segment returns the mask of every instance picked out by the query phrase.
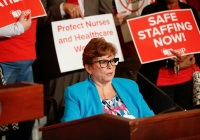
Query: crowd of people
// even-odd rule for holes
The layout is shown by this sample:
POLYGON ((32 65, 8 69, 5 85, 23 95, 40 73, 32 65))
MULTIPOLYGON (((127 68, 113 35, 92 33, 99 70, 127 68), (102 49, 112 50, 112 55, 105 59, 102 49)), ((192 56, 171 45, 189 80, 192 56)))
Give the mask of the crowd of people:
MULTIPOLYGON (((200 54, 191 54, 186 56, 182 56, 173 51, 174 59, 170 59, 162 60, 141 65, 136 49, 133 42, 124 42, 120 26, 125 23, 128 17, 125 11, 117 13, 115 0, 41 0, 47 15, 42 17, 31 19, 31 14, 24 20, 24 13, 20 16, 18 22, 0 29, 0 44, 1 48, 0 66, 2 70, 3 79, 2 84, 9 84, 23 81, 32 82, 36 82, 44 84, 44 95, 54 97, 58 105, 58 114, 60 114, 61 122, 65 122, 104 113, 120 116, 132 119, 151 116, 161 113, 176 104, 184 109, 192 109, 192 78, 193 68, 199 69, 200 63, 200 54), (102 38, 94 38, 89 41, 84 50, 82 57, 84 69, 61 73, 59 68, 58 59, 56 54, 51 23, 54 21, 69 20, 75 18, 82 18, 93 15, 107 14, 112 12, 117 31, 124 60, 124 62, 119 62, 119 58, 116 57, 117 51, 115 46, 115 42, 109 42, 102 38), (137 73, 138 71, 142 74, 160 89, 166 93, 169 97, 165 96, 137 73), (173 70, 178 67, 178 72, 173 70), (171 98, 173 102, 167 98, 171 98)), ((197 24, 200 28, 199 16, 200 10, 200 2, 197 0, 186 0, 187 4, 177 0, 154 0, 156 2, 146 6, 142 11, 141 16, 166 10, 185 9, 191 9, 197 24)), ((6 136, 6 140, 13 139, 18 139, 31 140, 31 133, 33 125, 33 121, 16 123, 19 128, 8 133, 0 131, 0 136, 6 136)), ((55 119, 50 107, 47 116, 48 120, 55 119)))

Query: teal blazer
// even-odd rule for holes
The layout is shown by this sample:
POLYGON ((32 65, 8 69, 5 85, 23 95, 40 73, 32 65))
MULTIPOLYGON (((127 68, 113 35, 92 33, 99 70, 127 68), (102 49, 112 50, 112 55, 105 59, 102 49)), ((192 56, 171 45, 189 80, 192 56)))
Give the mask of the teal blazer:
MULTIPOLYGON (((100 114, 103 114, 103 107, 96 87, 92 79, 88 78, 86 80, 73 85, 66 88, 64 94, 65 105, 64 114, 61 120, 61 122, 65 122, 78 119, 100 114)), ((133 81, 128 79, 122 78, 113 78, 112 83, 113 86, 117 93, 120 97, 128 109, 131 114, 132 115, 137 118, 145 117, 154 115, 153 111, 149 109, 148 105, 147 105, 138 89, 138 85, 133 81)))

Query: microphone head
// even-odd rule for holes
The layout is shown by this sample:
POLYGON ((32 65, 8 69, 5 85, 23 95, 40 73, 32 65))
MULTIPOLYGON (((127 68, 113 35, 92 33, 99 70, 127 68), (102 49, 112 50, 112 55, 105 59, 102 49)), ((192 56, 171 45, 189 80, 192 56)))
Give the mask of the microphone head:
POLYGON ((176 104, 174 104, 173 107, 170 108, 158 114, 170 113, 173 112, 184 111, 184 109, 176 104))
POLYGON ((131 70, 127 72, 127 75, 132 75, 133 74, 133 70, 132 72, 131 70))

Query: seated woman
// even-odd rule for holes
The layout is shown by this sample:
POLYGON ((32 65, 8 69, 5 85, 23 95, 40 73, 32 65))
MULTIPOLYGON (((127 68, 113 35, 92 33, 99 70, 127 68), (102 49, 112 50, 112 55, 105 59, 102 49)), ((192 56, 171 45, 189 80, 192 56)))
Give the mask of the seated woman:
POLYGON ((119 58, 115 58, 117 51, 114 45, 108 42, 103 38, 93 38, 86 46, 83 53, 83 64, 89 76, 86 80, 73 85, 66 88, 64 95, 65 104, 64 115, 61 120, 61 122, 65 122, 69 121, 83 118, 104 113, 109 114, 121 116, 129 118, 138 118, 150 116, 154 115, 153 111, 151 111, 142 96, 138 89, 137 84, 133 81, 128 79, 120 78, 113 78, 115 74, 116 65, 118 64, 119 58))

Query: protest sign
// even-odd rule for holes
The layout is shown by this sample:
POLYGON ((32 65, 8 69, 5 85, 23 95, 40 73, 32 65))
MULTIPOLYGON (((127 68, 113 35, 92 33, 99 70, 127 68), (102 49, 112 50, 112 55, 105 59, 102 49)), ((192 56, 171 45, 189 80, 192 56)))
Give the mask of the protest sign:
POLYGON ((46 14, 46 13, 40 0, 0 0, 0 28, 4 27, 11 24, 15 23, 18 19, 22 11, 23 12, 27 15, 31 13, 32 18, 40 17, 41 16, 45 16, 46 14))
POLYGON ((174 56, 169 50, 173 50, 177 52, 182 55, 198 53, 200 52, 199 46, 200 42, 199 28, 198 27, 192 12, 190 9, 180 10, 170 10, 156 13, 127 20, 131 35, 134 43, 140 59, 141 63, 146 63, 159 60, 165 59, 174 56))
MULTIPOLYGON (((144 7, 155 2, 155 0, 115 0, 116 8, 118 13, 123 11, 127 11, 126 12, 125 14, 128 15, 128 19, 133 18, 140 16, 144 7)), ((129 29, 127 23, 125 23, 121 25, 121 29, 124 41, 124 42, 128 42, 132 41, 132 40, 129 29)), ((185 0, 181 0, 179 1, 187 3, 186 2, 185 0)))
POLYGON ((104 14, 102 15, 98 15, 94 16, 84 17, 84 19, 79 18, 52 22, 52 26, 54 41, 57 56, 60 69, 61 73, 65 72, 81 69, 83 68, 82 59, 82 55, 84 48, 87 44, 92 38, 97 38, 101 37, 105 38, 106 41, 113 43, 116 47, 118 51, 118 53, 116 57, 119 57, 119 60, 122 61, 124 60, 123 57, 115 25, 114 23, 112 14, 104 14))
MULTIPOLYGON (((115 3, 118 14, 119 13, 123 11, 126 11, 126 13, 124 14, 128 15, 128 19, 140 16, 142 11, 145 6, 151 3, 155 2, 155 0, 115 0, 115 3)), ((128 42, 132 41, 131 35, 128 27, 127 23, 125 23, 121 25, 121 31, 123 36, 124 42, 128 42)))

